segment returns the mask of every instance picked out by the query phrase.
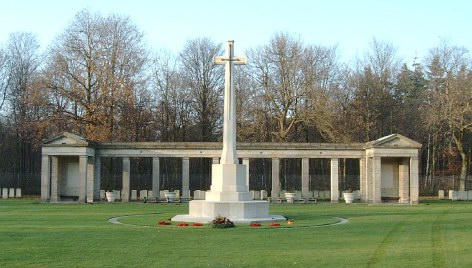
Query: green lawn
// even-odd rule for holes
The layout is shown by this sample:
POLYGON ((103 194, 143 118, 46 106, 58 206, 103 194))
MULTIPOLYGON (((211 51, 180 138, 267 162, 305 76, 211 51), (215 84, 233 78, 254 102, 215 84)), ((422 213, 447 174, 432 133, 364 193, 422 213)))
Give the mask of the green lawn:
POLYGON ((472 267, 472 202, 433 202, 410 206, 403 205, 329 204, 297 204, 271 205, 271 213, 283 215, 295 219, 295 225, 284 224, 280 227, 238 225, 233 229, 214 229, 207 226, 195 227, 159 226, 157 222, 188 211, 188 206, 184 204, 103 203, 97 204, 42 204, 35 200, 0 200, 0 267, 212 267, 362 267, 472 267), (127 216, 119 219, 123 224, 110 224, 108 218, 127 216), (348 224, 328 225, 339 221, 338 217, 349 219, 348 224))

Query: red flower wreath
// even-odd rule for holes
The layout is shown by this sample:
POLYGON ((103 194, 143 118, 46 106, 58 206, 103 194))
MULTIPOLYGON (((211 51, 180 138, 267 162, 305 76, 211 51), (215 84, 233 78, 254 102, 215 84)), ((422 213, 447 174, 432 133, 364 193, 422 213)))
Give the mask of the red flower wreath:
POLYGON ((165 221, 159 221, 159 225, 171 225, 171 222, 165 221))
POLYGON ((258 223, 253 223, 249 225, 252 227, 259 227, 262 225, 258 223))

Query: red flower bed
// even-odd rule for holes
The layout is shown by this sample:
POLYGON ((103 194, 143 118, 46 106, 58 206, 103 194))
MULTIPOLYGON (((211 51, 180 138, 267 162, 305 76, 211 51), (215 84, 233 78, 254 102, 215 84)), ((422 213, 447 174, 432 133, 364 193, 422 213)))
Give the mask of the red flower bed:
POLYGON ((259 227, 262 225, 258 223, 253 223, 249 225, 252 227, 259 227))
POLYGON ((193 223, 192 226, 203 226, 203 224, 199 223, 193 223))
POLYGON ((181 227, 184 226, 190 226, 186 223, 181 223, 179 224, 176 225, 181 227))
POLYGON ((159 225, 171 225, 171 222, 165 221, 159 221, 159 225))
POLYGON ((278 223, 270 223, 269 226, 274 226, 272 227, 280 226, 282 226, 278 223))

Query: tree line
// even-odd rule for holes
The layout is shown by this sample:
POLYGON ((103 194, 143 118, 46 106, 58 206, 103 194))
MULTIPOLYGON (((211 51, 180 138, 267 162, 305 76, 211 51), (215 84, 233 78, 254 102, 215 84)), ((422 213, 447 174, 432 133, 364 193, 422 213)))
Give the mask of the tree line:
MULTIPOLYGON (((79 12, 61 34, 54 39, 45 51, 41 52, 39 43, 34 33, 14 32, 0 47, 0 110, 1 154, 0 173, 34 173, 40 171, 40 149, 43 139, 68 131, 96 141, 221 141, 224 76, 223 67, 213 64, 213 58, 224 54, 223 45, 205 36, 189 40, 177 55, 167 51, 152 51, 145 42, 144 35, 129 17, 117 15, 103 15, 84 10, 79 12)), ((337 47, 308 44, 290 33, 276 32, 266 44, 245 51, 250 63, 245 66, 236 66, 235 83, 237 98, 237 140, 247 142, 366 142, 394 133, 399 133, 422 143, 421 156, 422 189, 433 191, 437 185, 437 177, 455 174, 460 189, 465 189, 467 174, 471 174, 472 138, 472 64, 469 52, 466 48, 440 40, 438 45, 430 49, 424 59, 415 58, 411 66, 404 63, 391 43, 373 39, 365 53, 352 64, 341 63, 337 47)))

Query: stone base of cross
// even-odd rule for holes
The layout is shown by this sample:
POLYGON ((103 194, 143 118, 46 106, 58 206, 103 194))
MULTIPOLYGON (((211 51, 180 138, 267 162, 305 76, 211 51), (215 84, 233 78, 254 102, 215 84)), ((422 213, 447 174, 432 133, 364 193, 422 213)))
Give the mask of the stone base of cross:
POLYGON ((210 201, 251 201, 253 198, 251 193, 247 184, 247 166, 240 164, 212 164, 212 183, 210 191, 206 193, 206 197, 205 200, 210 201))

